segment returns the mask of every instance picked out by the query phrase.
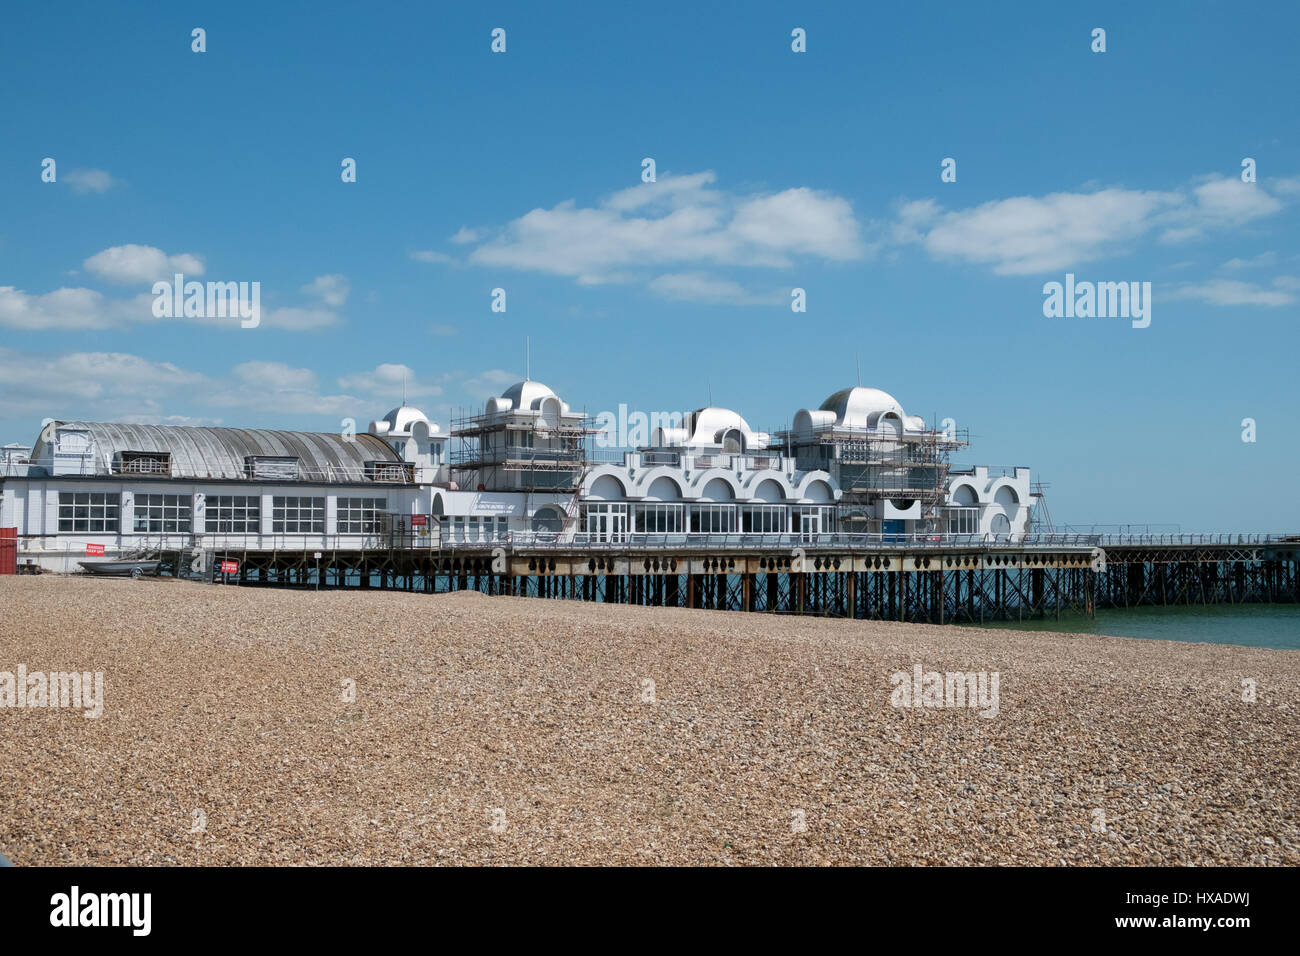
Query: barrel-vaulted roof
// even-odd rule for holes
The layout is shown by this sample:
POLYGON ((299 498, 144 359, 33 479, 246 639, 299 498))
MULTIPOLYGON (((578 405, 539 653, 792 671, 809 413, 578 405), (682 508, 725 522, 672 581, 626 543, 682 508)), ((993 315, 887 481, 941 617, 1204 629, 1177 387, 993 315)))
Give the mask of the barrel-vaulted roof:
POLYGON ((346 437, 339 434, 225 427, 76 422, 57 422, 47 426, 31 452, 33 463, 49 457, 47 437, 62 431, 84 431, 93 444, 94 472, 109 473, 121 452, 164 452, 170 454, 170 477, 219 478, 241 478, 246 476, 246 459, 251 457, 298 458, 300 478, 316 481, 356 481, 364 476, 366 461, 398 462, 403 459, 382 439, 362 433, 346 437))

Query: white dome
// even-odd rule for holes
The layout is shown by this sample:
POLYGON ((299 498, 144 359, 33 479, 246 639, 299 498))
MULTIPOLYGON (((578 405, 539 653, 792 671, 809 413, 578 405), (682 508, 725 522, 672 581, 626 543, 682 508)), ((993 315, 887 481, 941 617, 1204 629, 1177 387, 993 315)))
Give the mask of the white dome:
POLYGON ((662 428, 657 430, 657 440, 660 444, 673 446, 678 445, 701 447, 739 441, 744 450, 765 448, 770 436, 766 433, 752 431, 749 425, 741 415, 733 410, 716 407, 706 407, 693 412, 688 416, 683 428, 662 428))
POLYGON ((840 390, 821 403, 820 410, 835 413, 836 424, 842 427, 859 428, 873 427, 884 412, 893 412, 901 418, 905 417, 903 408, 893 396, 880 389, 859 386, 840 390))
POLYGON ((382 433, 390 435, 408 435, 415 424, 423 422, 430 425, 430 433, 438 431, 437 425, 432 425, 422 411, 412 406, 402 405, 388 412, 379 424, 388 426, 381 429, 382 433))
POLYGON ((536 410, 543 399, 557 397, 553 391, 542 383, 530 380, 524 380, 512 386, 502 393, 501 398, 509 400, 511 410, 536 410))

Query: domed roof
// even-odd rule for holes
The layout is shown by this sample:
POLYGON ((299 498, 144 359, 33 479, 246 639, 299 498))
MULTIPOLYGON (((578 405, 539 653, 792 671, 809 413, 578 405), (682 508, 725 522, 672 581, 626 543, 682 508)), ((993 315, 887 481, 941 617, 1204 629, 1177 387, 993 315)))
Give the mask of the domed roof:
POLYGON ((730 409, 710 406, 696 410, 692 415, 694 426, 694 439, 702 441, 715 441, 720 432, 734 427, 747 435, 751 434, 750 426, 740 414, 730 409))
POLYGON ((742 445, 744 450, 765 448, 770 437, 767 433, 752 431, 745 419, 737 412, 724 408, 710 406, 698 409, 688 415, 681 428, 661 428, 656 431, 656 442, 670 446, 707 447, 726 443, 728 433, 739 432, 743 438, 742 445))
POLYGON ((820 410, 834 412, 838 426, 861 428, 871 427, 882 412, 893 412, 903 418, 904 414, 902 406, 893 396, 880 389, 858 386, 840 390, 829 397, 821 404, 820 410))
POLYGON ((512 410, 525 410, 536 409, 544 399, 557 397, 553 391, 542 383, 526 379, 513 385, 502 393, 501 398, 510 400, 512 410))
MULTIPOLYGON (((388 412, 382 420, 388 427, 384 431, 388 434, 408 434, 414 425, 421 422, 429 423, 427 417, 417 408, 407 405, 402 405, 388 412)), ((437 427, 431 425, 430 431, 437 431, 437 427)))

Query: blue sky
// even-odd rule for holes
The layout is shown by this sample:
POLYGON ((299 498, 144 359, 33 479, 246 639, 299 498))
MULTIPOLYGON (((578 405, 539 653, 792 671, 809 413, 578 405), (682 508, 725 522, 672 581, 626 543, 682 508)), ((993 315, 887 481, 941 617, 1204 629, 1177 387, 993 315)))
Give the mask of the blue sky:
POLYGON ((1294 51, 1300 7, 1219 3, 953 5, 619 4, 358 4, 72 4, 7 7, 0 25, 0 400, 0 440, 31 443, 44 417, 337 429, 344 416, 367 422, 396 403, 406 373, 412 401, 445 426, 449 408, 474 406, 524 373, 524 336, 532 338, 532 372, 579 409, 688 410, 712 398, 769 431, 857 378, 893 393, 911 414, 954 418, 974 439, 961 462, 1032 466, 1056 521, 1176 524, 1187 530, 1300 530, 1296 364, 1300 310, 1300 130, 1294 51), (150 286, 179 268, 191 279, 261 282, 262 325, 152 317, 150 286), (1043 283, 1077 279, 1152 283, 1152 325, 1135 330, 1126 318, 1045 318, 1043 283), (657 183, 641 184, 642 158, 656 159, 657 183), (790 311, 792 288, 806 289, 807 313, 790 311), (957 182, 939 181, 943 158, 957 160, 957 182), (357 182, 340 181, 342 158, 357 160, 357 182), (1242 158, 1256 160, 1257 183, 1241 183, 1242 158), (192 28, 206 29, 207 52, 191 52, 192 28), (489 50, 494 27, 506 29, 506 53, 489 50), (807 53, 791 51, 793 28, 807 30, 807 53), (56 159, 57 182, 41 182, 43 158, 56 159), (1093 28, 1106 29, 1106 53, 1091 52, 1093 28), (1257 442, 1241 441, 1243 418, 1256 419, 1257 442), (490 311, 496 287, 507 290, 507 312, 490 311))

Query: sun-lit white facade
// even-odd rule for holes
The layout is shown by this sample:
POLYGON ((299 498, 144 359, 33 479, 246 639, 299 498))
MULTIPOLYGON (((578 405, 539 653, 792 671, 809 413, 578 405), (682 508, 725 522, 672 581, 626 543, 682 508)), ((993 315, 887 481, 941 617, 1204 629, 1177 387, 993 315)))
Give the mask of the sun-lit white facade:
POLYGON ((593 462, 588 450, 596 428, 544 384, 525 379, 485 403, 483 411, 445 429, 405 403, 357 433, 328 434, 249 429, 51 421, 31 448, 7 445, 0 487, 0 526, 17 528, 21 559, 65 571, 94 544, 108 557, 162 548, 185 551, 256 550, 353 550, 392 547, 469 547, 559 539, 582 545, 752 537, 757 542, 859 541, 865 544, 955 535, 972 540, 1016 540, 1028 530, 1032 501, 1028 468, 950 470, 947 453, 965 440, 928 426, 884 391, 859 387, 838 390, 818 407, 795 412, 792 429, 775 435, 757 431, 735 410, 709 406, 650 430, 648 443, 593 462))

